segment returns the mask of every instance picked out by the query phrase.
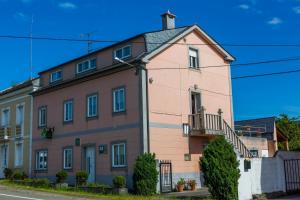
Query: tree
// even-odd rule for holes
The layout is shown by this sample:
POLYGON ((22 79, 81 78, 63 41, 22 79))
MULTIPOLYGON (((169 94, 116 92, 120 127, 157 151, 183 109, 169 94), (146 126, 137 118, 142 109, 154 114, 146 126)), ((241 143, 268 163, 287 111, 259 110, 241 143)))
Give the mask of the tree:
MULTIPOLYGON (((288 137, 289 143, 289 149, 292 151, 299 151, 300 149, 300 132, 299 117, 290 117, 286 114, 281 114, 276 120, 276 124, 279 129, 283 131, 284 134, 288 137)), ((280 148, 278 149, 283 149, 283 145, 279 143, 278 147, 280 148)))
POLYGON ((136 161, 134 168, 133 181, 133 185, 135 193, 139 195, 152 195, 156 193, 156 188, 158 180, 158 172, 156 168, 155 154, 147 153, 145 153, 137 158, 136 161))
POLYGON ((220 136, 208 144, 203 153, 203 157, 199 159, 201 159, 201 167, 204 174, 204 179, 205 183, 208 187, 210 192, 215 199, 230 200, 238 200, 238 180, 240 176, 239 164, 236 153, 235 153, 232 145, 225 140, 224 136, 220 136))

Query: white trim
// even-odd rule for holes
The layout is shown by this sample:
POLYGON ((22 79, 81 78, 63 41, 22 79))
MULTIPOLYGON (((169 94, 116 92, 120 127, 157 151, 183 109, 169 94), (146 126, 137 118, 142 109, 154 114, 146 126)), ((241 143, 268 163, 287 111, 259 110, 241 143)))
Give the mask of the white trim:
MULTIPOLYGON (((112 144, 112 167, 118 168, 119 167, 126 167, 127 165, 127 160, 126 162, 127 157, 126 152, 126 143, 123 142, 121 143, 112 144), (124 146, 124 160, 125 164, 121 164, 115 165, 114 162, 115 153, 114 152, 114 147, 117 146, 118 146, 118 154, 121 154, 120 153, 120 147, 121 145, 124 146)), ((119 159, 120 157, 120 155, 119 155, 119 159)), ((120 163, 120 160, 119 161, 120 163)))
MULTIPOLYGON (((39 170, 47 170, 48 168, 49 163, 48 162, 48 150, 39 150, 41 151, 37 151, 36 154, 36 169, 39 170), (40 153, 46 153, 47 157, 46 166, 46 168, 41 168, 39 167, 40 161, 39 163, 40 159, 39 160, 40 156, 40 153)), ((43 160, 43 162, 44 164, 45 160, 43 160)))
POLYGON ((120 112, 121 112, 125 111, 126 107, 126 99, 125 101, 126 96, 125 92, 125 88, 121 87, 123 88, 118 88, 113 90, 113 110, 115 113, 120 112), (115 104, 116 106, 116 101, 118 99, 120 105, 121 99, 123 100, 123 108, 116 109, 115 104), (123 97, 120 96, 119 93, 121 91, 123 90, 123 97), (118 93, 117 99, 116 98, 115 93, 118 93))
POLYGON ((125 46, 124 46, 114 50, 114 58, 116 58, 116 57, 120 59, 124 59, 128 58, 132 56, 132 45, 127 45, 125 46), (123 56, 124 53, 123 52, 125 48, 127 48, 128 46, 130 50, 130 54, 126 56, 123 56), (121 50, 122 52, 122 57, 120 57, 120 58, 116 56, 116 52, 118 51, 121 50))
POLYGON ((23 141, 15 141, 15 149, 14 154, 15 152, 14 157, 14 164, 15 168, 18 168, 23 166, 24 162, 24 145, 23 141), (16 155, 17 153, 17 146, 18 144, 22 144, 21 155, 21 159, 22 157, 21 161, 22 161, 18 166, 16 163, 17 159, 18 160, 16 155))
POLYGON ((44 107, 40 107, 38 110, 38 126, 41 127, 48 125, 47 124, 47 107, 43 106, 44 107), (44 110, 45 110, 45 116, 46 114, 45 119, 45 120, 44 124, 41 124, 41 111, 44 110))
MULTIPOLYGON (((19 125, 21 125, 21 136, 24 136, 24 132, 25 116, 25 102, 21 102, 23 103, 16 104, 15 111, 16 111, 15 114, 16 114, 15 117, 16 126, 19 125), (23 118, 22 124, 17 124, 18 114, 18 108, 21 106, 23 106, 23 111, 22 116, 23 114, 22 118, 23 118)), ((15 137, 16 135, 16 129, 15 131, 15 137)))
POLYGON ((217 44, 215 45, 211 45, 211 47, 216 49, 220 54, 224 56, 224 59, 230 61, 230 62, 235 60, 235 58, 233 57, 215 41, 204 32, 199 26, 195 25, 194 25, 170 41, 164 44, 160 47, 144 57, 142 60, 143 62, 148 63, 150 59, 168 47, 181 38, 195 30, 199 32, 202 36, 203 35, 206 40, 208 40, 208 43, 213 44, 217 44))
POLYGON ((93 58, 91 59, 87 59, 76 64, 76 74, 80 74, 93 69, 97 68, 97 58, 93 58), (78 70, 79 64, 86 63, 84 62, 88 62, 88 69, 80 71, 80 73, 78 70), (96 66, 92 67, 91 66, 91 62, 92 60, 96 60, 96 66))
POLYGON ((1 111, 1 127, 10 127, 11 123, 10 125, 11 121, 11 108, 9 105, 8 107, 2 108, 1 111), (3 123, 3 114, 5 110, 8 110, 8 123, 6 124, 3 123))
POLYGON ((94 117, 98 115, 98 95, 96 94, 94 94, 87 97, 87 117, 94 117), (95 102, 96 104, 96 109, 94 114, 92 115, 90 115, 90 104, 89 106, 90 101, 88 101, 92 98, 94 98, 95 96, 96 100, 95 102))
POLYGON ((53 72, 51 72, 50 77, 50 83, 56 82, 62 80, 62 75, 63 77, 62 72, 62 70, 60 69, 58 70, 57 70, 53 72), (59 79, 53 80, 53 74, 58 74, 56 73, 61 73, 61 75, 59 79))
POLYGON ((63 115, 64 119, 63 118, 64 122, 68 122, 73 121, 73 100, 68 100, 64 102, 64 117, 63 115), (70 113, 65 112, 67 111, 66 107, 67 108, 66 106, 68 105, 71 104, 71 105, 69 109, 71 110, 68 110, 70 113))
POLYGON ((64 148, 63 151, 63 169, 68 169, 66 170, 71 169, 73 168, 73 149, 71 148, 64 148), (66 167, 66 165, 65 160, 66 162, 65 152, 66 150, 70 150, 71 152, 71 167, 66 167))

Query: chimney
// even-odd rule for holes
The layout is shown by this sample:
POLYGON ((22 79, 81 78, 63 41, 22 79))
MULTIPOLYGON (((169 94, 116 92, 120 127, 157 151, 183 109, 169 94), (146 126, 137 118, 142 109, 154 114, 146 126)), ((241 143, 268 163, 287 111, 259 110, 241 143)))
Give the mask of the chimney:
POLYGON ((177 17, 168 10, 167 12, 161 15, 162 19, 162 28, 163 30, 174 29, 175 27, 175 17, 177 17))

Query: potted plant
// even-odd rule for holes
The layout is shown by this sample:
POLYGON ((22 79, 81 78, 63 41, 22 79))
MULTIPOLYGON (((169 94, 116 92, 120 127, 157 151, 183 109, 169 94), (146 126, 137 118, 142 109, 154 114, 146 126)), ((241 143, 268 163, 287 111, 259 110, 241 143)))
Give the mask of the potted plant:
POLYGON ((121 195, 123 194, 127 194, 128 193, 128 189, 126 187, 126 180, 124 176, 114 176, 113 179, 113 187, 114 185, 113 193, 121 195))
POLYGON ((43 138, 52 139, 53 134, 54 130, 54 128, 47 128, 47 127, 43 129, 41 133, 41 135, 43 138))
POLYGON ((195 191, 196 189, 196 184, 197 186, 196 180, 189 180, 187 183, 189 187, 192 191, 195 191))
POLYGON ((55 187, 58 188, 66 188, 68 187, 68 183, 65 183, 66 180, 68 175, 66 171, 63 170, 59 171, 56 175, 56 183, 55 187))
POLYGON ((83 171, 80 171, 76 173, 76 185, 79 186, 83 186, 87 184, 88 175, 87 172, 83 171))
POLYGON ((179 192, 183 192, 184 187, 185 183, 185 180, 182 178, 180 178, 177 183, 176 188, 177 186, 177 191, 179 192))

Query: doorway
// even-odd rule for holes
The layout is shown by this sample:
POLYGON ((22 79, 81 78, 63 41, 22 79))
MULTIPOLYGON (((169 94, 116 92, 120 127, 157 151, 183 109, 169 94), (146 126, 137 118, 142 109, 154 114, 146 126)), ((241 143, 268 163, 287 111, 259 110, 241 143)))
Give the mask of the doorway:
POLYGON ((0 164, 0 178, 5 178, 4 175, 4 169, 8 167, 8 145, 4 145, 6 144, 2 145, 1 144, 0 153, 0 159, 1 157, 0 164))
POLYGON ((85 159, 84 166, 86 171, 88 175, 88 180, 86 180, 90 183, 94 183, 96 178, 95 175, 96 170, 95 159, 95 147, 93 146, 88 146, 84 148, 84 155, 85 159))

